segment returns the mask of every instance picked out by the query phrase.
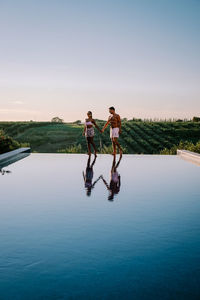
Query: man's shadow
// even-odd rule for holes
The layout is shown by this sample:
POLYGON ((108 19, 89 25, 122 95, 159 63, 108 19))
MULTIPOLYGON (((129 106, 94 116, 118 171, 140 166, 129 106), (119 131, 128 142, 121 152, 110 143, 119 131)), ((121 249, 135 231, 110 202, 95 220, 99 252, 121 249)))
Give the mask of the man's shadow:
POLYGON ((101 178, 107 188, 107 189, 109 192, 108 199, 109 201, 113 201, 114 200, 114 196, 118 194, 120 192, 121 182, 121 177, 118 172, 117 169, 118 168, 122 158, 122 156, 121 155, 117 163, 116 162, 116 158, 114 155, 113 160, 113 161, 111 169, 111 173, 110 184, 107 183, 107 182, 101 174, 101 178))
POLYGON ((87 196, 91 196, 91 192, 94 187, 95 187, 96 183, 100 180, 101 176, 99 176, 93 183, 93 179, 94 173, 93 168, 96 161, 96 156, 94 159, 92 163, 91 162, 91 156, 89 156, 87 163, 85 174, 83 170, 83 177, 87 196))

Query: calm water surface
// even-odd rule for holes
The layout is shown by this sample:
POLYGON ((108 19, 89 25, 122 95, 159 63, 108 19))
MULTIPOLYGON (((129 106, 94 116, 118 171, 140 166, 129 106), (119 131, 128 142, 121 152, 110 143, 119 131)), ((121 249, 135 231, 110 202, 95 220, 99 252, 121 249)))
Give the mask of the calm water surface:
POLYGON ((93 161, 87 163, 87 155, 43 154, 31 154, 33 155, 4 168, 12 173, 0 174, 0 300, 20 299, 137 299, 200 299, 200 167, 174 156, 124 156, 119 165, 112 163, 112 156, 100 155, 92 166, 93 161))

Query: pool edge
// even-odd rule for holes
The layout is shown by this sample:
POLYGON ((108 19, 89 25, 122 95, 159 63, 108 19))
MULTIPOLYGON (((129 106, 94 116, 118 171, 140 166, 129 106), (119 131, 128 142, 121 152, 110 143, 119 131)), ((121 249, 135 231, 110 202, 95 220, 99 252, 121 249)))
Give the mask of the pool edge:
POLYGON ((179 148, 177 151, 177 155, 186 160, 190 162, 194 163, 199 166, 200 166, 200 154, 186 150, 179 150, 179 148))

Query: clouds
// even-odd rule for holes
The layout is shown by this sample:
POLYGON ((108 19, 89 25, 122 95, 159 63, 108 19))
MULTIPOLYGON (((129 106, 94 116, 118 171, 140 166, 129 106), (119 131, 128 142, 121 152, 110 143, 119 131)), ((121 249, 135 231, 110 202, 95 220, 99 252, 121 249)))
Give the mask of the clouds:
POLYGON ((177 115, 181 118, 187 110, 189 118, 196 111, 200 111, 199 97, 200 65, 199 55, 200 51, 200 31, 199 6, 195 1, 181 1, 181 7, 179 0, 169 1, 128 1, 113 1, 80 1, 78 6, 75 1, 54 1, 46 5, 43 1, 21 1, 15 5, 8 5, 6 1, 0 11, 1 26, 0 30, 3 42, 0 51, 0 113, 13 119, 20 118, 29 120, 30 116, 35 119, 48 120, 53 116, 62 114, 66 121, 71 121, 82 118, 86 111, 91 107, 98 112, 99 117, 108 117, 104 110, 109 104, 118 106, 125 117, 135 116, 137 110, 137 117, 158 117, 162 116, 171 117, 177 115))
POLYGON ((20 100, 15 100, 10 102, 15 105, 19 105, 19 106, 24 104, 24 102, 20 100))
POLYGON ((0 120, 3 121, 28 121, 33 119, 34 120, 43 119, 44 117, 44 115, 42 115, 41 111, 37 110, 25 109, 20 109, 2 108, 4 109, 0 109, 0 120))

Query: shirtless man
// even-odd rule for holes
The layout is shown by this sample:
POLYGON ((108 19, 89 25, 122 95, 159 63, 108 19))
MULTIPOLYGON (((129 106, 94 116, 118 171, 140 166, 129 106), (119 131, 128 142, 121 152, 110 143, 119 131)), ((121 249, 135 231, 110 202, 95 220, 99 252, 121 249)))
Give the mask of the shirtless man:
POLYGON ((117 169, 119 166, 120 162, 122 158, 122 156, 120 156, 120 158, 116 165, 116 158, 114 155, 113 160, 113 162, 111 170, 111 176, 110 183, 109 185, 102 175, 101 178, 106 186, 109 192, 108 200, 111 201, 115 200, 114 199, 114 196, 118 194, 120 191, 121 182, 121 178, 117 170, 117 169))
POLYGON ((121 135, 121 120, 119 115, 115 113, 115 109, 114 107, 110 107, 109 110, 109 112, 111 115, 108 120, 104 126, 102 130, 103 133, 104 131, 109 124, 110 124, 110 137, 112 142, 113 150, 113 154, 115 157, 116 153, 116 148, 117 146, 120 152, 120 156, 122 156, 122 149, 118 141, 119 135, 120 133, 121 135))

